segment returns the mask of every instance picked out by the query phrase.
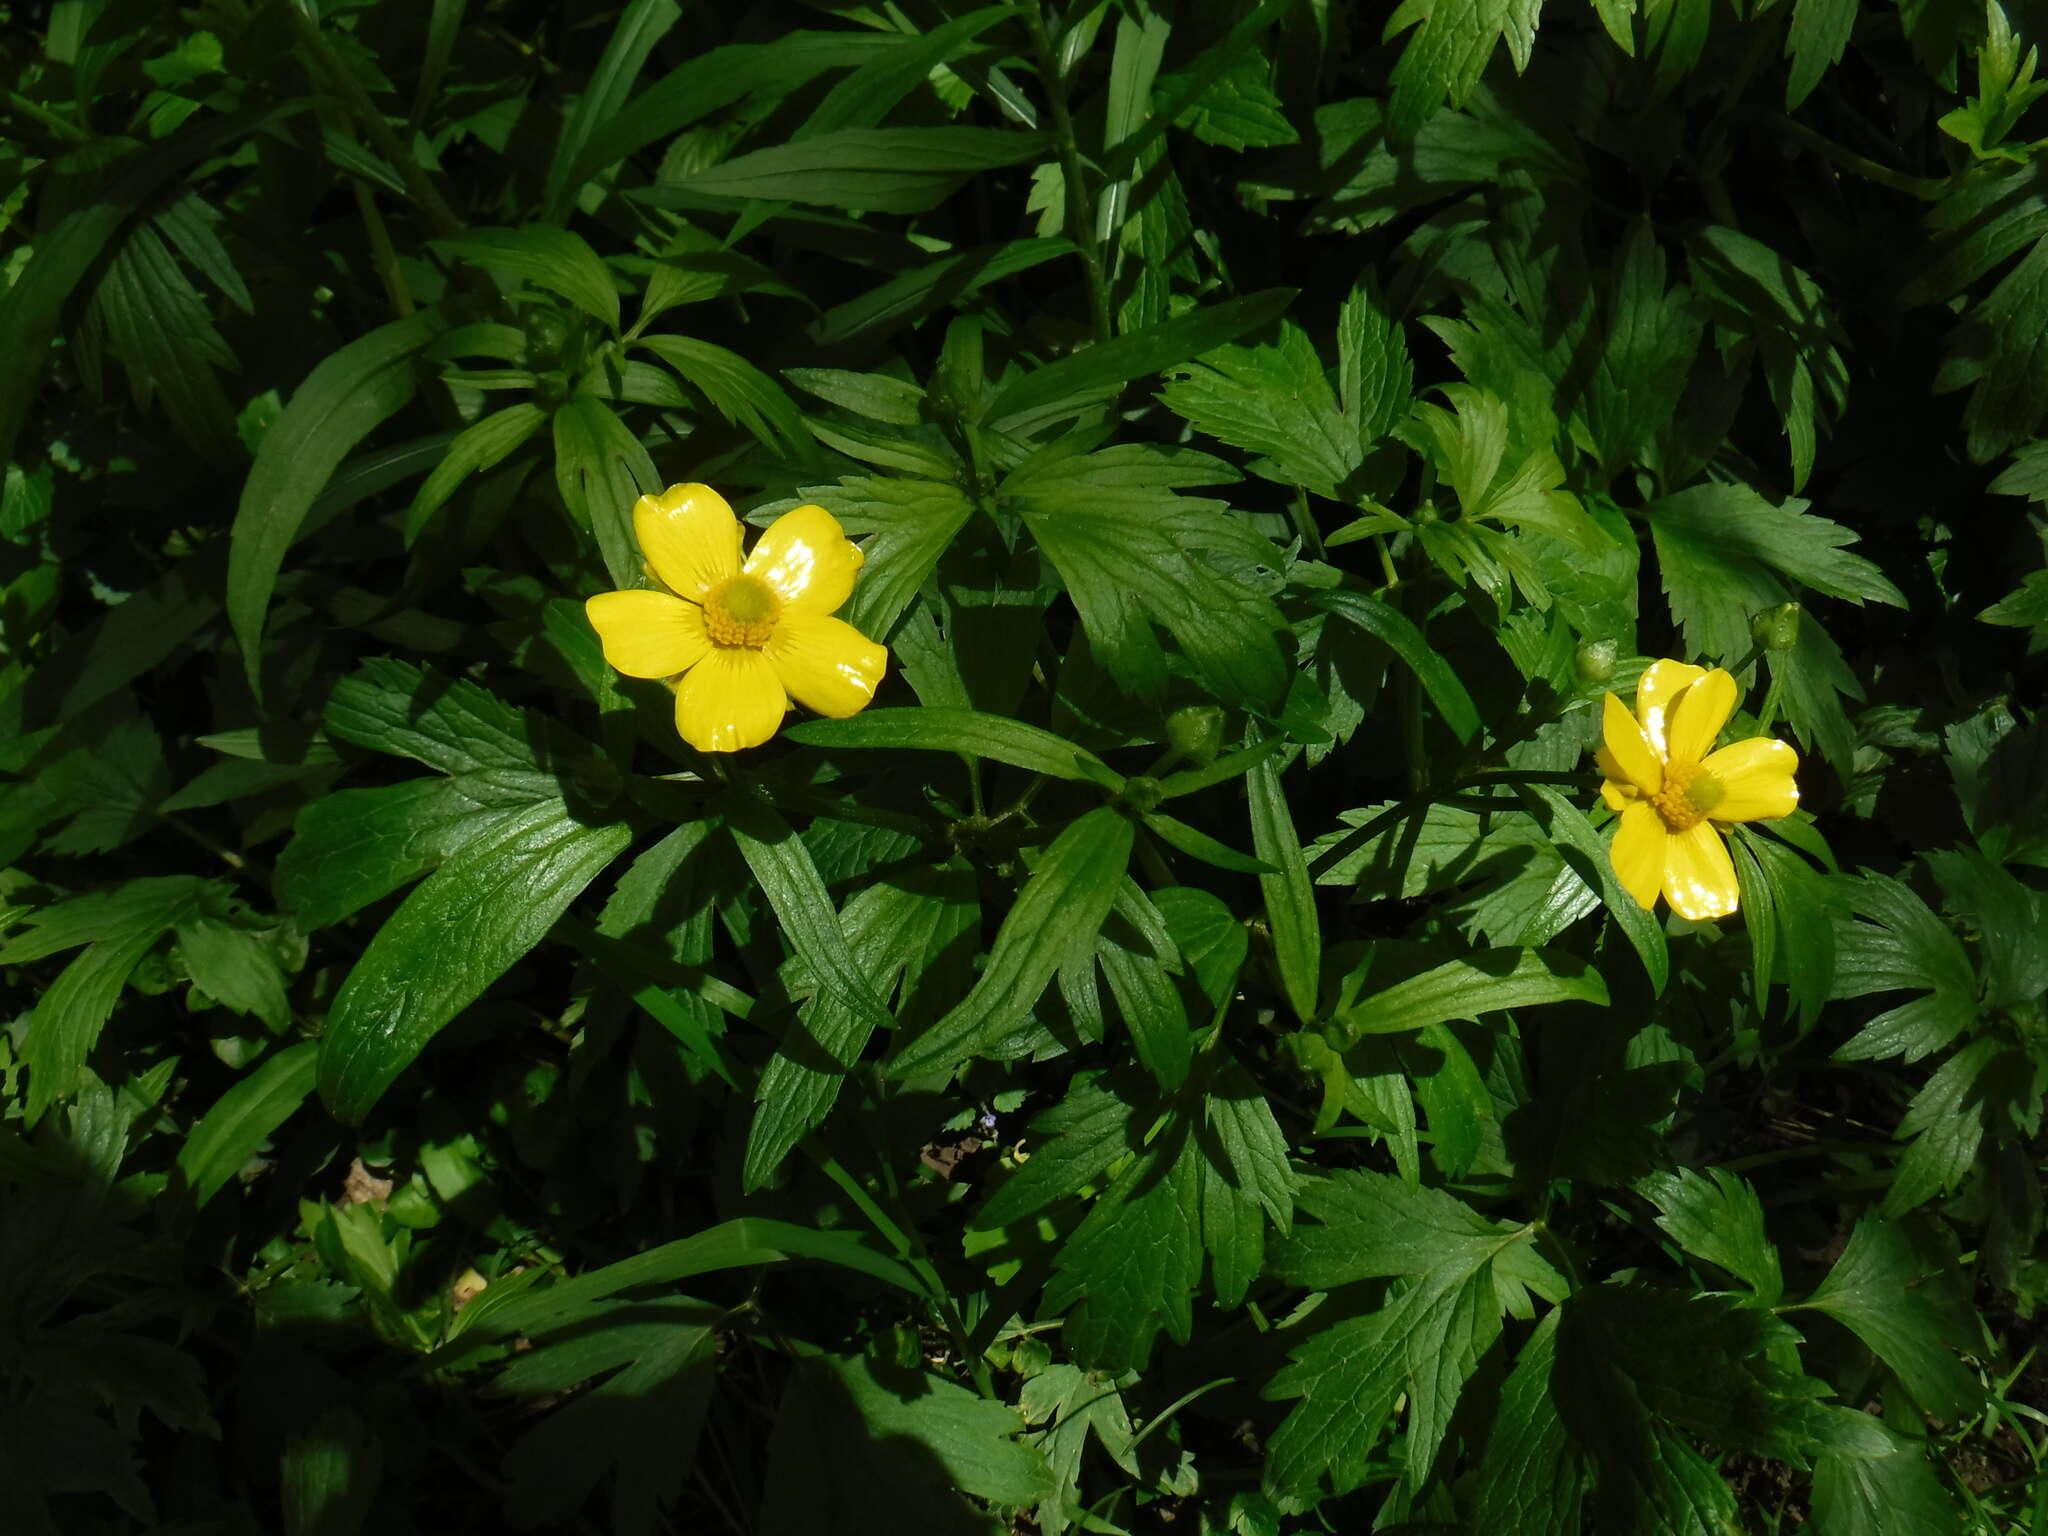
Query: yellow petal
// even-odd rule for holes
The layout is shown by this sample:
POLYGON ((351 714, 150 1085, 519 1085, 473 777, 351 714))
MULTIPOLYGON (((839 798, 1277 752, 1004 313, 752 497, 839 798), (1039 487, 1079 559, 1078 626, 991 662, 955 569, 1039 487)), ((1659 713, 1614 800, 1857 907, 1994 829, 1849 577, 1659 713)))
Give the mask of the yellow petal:
POLYGON ((1705 674, 1703 668, 1666 658, 1656 662, 1641 675, 1636 694, 1636 716, 1651 744, 1660 755, 1668 755, 1667 726, 1670 709, 1677 695, 1705 674))
POLYGON ((1685 832, 1667 836, 1663 878, 1663 893, 1674 910, 1691 921, 1704 921, 1733 914, 1739 903, 1739 887, 1733 863, 1719 832, 1704 820, 1685 832))
POLYGON ((636 590, 601 593, 586 601, 586 615, 599 636, 606 661, 619 672, 635 678, 665 678, 685 671, 703 659, 710 647, 701 609, 665 592, 636 590))
POLYGON ((848 541, 838 520, 822 507, 804 504, 782 515, 766 530, 747 559, 745 570, 774 588, 788 608, 829 615, 846 602, 863 561, 862 552, 848 541))
POLYGON ((793 699, 821 715, 839 719, 855 714, 870 702, 887 666, 887 649, 865 638, 849 624, 816 611, 785 610, 765 650, 785 690, 793 699))
POLYGON ((1601 788, 1602 799, 1609 809, 1620 813, 1640 797, 1631 785, 1611 776, 1603 781, 1601 788))
POLYGON ((761 651, 743 648, 714 648, 701 663, 691 669, 676 686, 676 723, 681 738, 702 752, 726 752, 759 745, 775 735, 789 704, 772 664, 761 651))
POLYGON ((1645 909, 1652 907, 1663 879, 1669 833, 1653 806, 1639 799, 1622 810, 1620 822, 1610 848, 1610 858, 1616 874, 1629 894, 1645 909))
POLYGON ((1711 754, 1701 763, 1704 770, 1716 776, 1723 788, 1723 797, 1710 811, 1711 818, 1724 824, 1787 816, 1797 807, 1799 794, 1794 777, 1798 762, 1795 750, 1783 741, 1760 737, 1729 745, 1711 754))
POLYGON ((706 485, 691 483, 672 486, 658 496, 641 496, 633 508, 635 535, 640 548, 656 578, 679 595, 699 603, 713 585, 740 570, 741 527, 730 506, 720 494, 706 485))
POLYGON ((1734 711, 1741 692, 1732 675, 1723 669, 1715 669, 1698 679, 1680 695, 1672 709, 1667 726, 1667 760, 1672 763, 1696 763, 1713 749, 1714 742, 1734 711))
POLYGON ((1613 693, 1605 695, 1603 726, 1604 750, 1618 772, 1609 776, 1630 782, 1641 794, 1654 795, 1663 787, 1663 769, 1659 754, 1655 752, 1636 719, 1613 693))

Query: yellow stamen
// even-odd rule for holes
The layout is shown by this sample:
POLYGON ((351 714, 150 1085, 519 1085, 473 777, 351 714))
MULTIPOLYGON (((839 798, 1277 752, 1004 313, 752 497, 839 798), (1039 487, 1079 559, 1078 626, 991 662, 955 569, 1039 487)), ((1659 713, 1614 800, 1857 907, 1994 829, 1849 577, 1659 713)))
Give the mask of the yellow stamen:
POLYGON ((1652 799, 1652 803, 1669 830, 1675 834, 1688 831, 1706 817, 1725 797, 1725 788, 1719 779, 1696 764, 1666 764, 1663 788, 1652 799))
POLYGON ((773 635, 782 600, 765 582, 743 573, 719 581, 706 595, 703 606, 706 630, 713 645, 723 648, 762 649, 773 635))

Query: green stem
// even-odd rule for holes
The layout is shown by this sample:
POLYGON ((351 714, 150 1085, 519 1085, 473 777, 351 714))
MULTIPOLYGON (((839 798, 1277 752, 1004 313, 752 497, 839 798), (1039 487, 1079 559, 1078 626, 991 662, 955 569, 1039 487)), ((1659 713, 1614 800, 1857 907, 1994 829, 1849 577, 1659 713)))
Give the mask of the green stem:
POLYGON ((374 148, 398 173, 410 196, 439 237, 459 235, 465 227, 391 127, 386 118, 326 42, 315 19, 298 3, 284 6, 296 24, 316 76, 341 102, 374 148))
POLYGON ((1062 172, 1064 204, 1069 237, 1077 247, 1084 266, 1093 322, 1098 342, 1108 341, 1113 335, 1107 280, 1094 234, 1094 206, 1086 191, 1082 160, 1067 99, 1066 87, 1038 0, 1024 6, 1024 17, 1038 59, 1038 71, 1047 94, 1062 172))
POLYGON ((384 221, 375 204, 374 196, 366 182, 357 177, 353 182, 353 190, 370 247, 373 265, 381 280, 396 314, 402 318, 414 314, 415 306, 384 221))
POLYGON ((68 143, 81 144, 92 142, 93 136, 90 131, 67 121, 31 99, 9 89, 5 97, 9 109, 29 117, 68 143))
POLYGON ((1838 144, 1799 122, 1782 114, 1757 114, 1774 130, 1785 134, 1812 149, 1837 165, 1874 182, 1926 202, 1939 202, 1947 196, 1952 186, 1951 179, 1916 177, 1894 170, 1838 144))

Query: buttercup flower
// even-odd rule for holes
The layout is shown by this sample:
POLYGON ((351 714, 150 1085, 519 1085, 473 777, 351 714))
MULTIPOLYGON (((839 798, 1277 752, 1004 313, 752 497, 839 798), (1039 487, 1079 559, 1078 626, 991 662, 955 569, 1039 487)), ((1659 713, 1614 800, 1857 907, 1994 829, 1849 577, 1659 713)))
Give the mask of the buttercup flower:
POLYGON ((1740 698, 1738 685, 1727 670, 1709 670, 1674 660, 1659 660, 1641 676, 1633 714, 1612 692, 1605 695, 1602 745, 1596 759, 1605 779, 1602 797, 1621 817, 1609 854, 1620 881, 1639 904, 1650 909, 1660 890, 1675 911, 1694 921, 1723 917, 1737 910, 1740 887, 1720 830, 1725 825, 1788 815, 1797 807, 1796 752, 1783 741, 1759 737, 1711 750, 1740 698))
POLYGON ((609 664, 629 677, 667 680, 674 691, 677 729, 684 740, 702 752, 732 751, 761 744, 774 735, 793 700, 825 717, 849 717, 868 705, 886 669, 887 651, 832 614, 847 601, 863 558, 831 513, 816 505, 799 506, 774 521, 742 561, 740 524, 726 500, 706 485, 674 485, 659 496, 641 496, 633 508, 634 530, 649 573, 667 590, 612 591, 591 597, 585 606, 609 664))

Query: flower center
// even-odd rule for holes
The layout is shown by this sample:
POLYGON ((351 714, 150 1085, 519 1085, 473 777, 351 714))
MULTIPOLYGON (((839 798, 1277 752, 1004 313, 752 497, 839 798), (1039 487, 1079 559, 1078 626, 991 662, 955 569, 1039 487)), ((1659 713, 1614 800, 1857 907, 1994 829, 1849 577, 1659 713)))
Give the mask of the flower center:
POLYGON ((781 608, 780 598, 766 583, 753 576, 738 574, 721 581, 707 593, 703 605, 706 629, 713 644, 723 648, 760 649, 767 644, 773 633, 781 608))
POLYGON ((1725 788, 1720 780, 1697 764, 1674 765, 1666 764, 1663 788, 1652 798, 1652 803, 1669 830, 1675 833, 1689 831, 1725 799, 1725 788))

